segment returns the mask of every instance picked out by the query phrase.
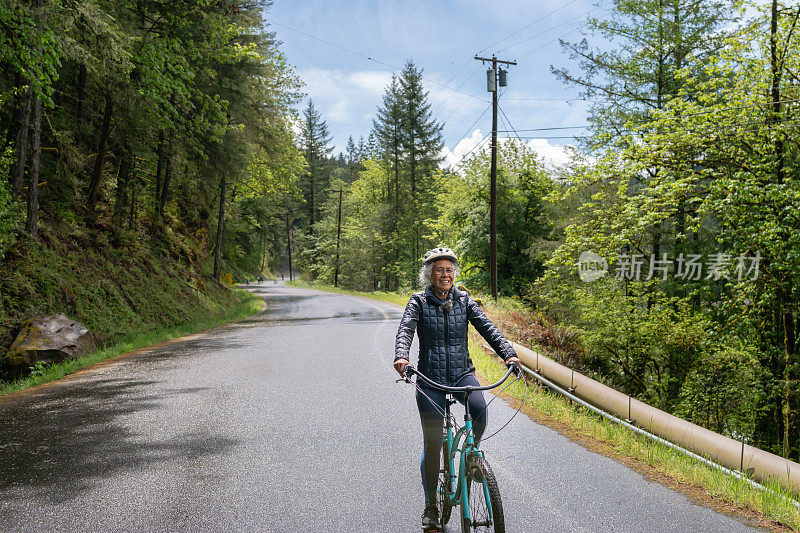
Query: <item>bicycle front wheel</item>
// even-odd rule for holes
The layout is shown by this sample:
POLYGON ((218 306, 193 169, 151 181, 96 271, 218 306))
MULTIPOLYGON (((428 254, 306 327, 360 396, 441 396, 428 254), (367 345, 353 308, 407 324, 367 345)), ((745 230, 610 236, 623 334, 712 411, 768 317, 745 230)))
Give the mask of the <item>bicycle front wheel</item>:
POLYGON ((464 516, 464 510, 462 510, 461 529, 463 533, 484 532, 505 533, 504 516, 500 494, 494 474, 485 459, 474 458, 467 470, 465 487, 468 497, 469 510, 471 519, 467 520, 464 516))
POLYGON ((451 488, 450 479, 449 458, 447 454, 447 442, 442 448, 442 467, 440 472, 439 483, 437 489, 437 506, 439 511, 440 519, 442 526, 446 525, 450 519, 452 508, 450 501, 451 494, 450 489, 451 488))

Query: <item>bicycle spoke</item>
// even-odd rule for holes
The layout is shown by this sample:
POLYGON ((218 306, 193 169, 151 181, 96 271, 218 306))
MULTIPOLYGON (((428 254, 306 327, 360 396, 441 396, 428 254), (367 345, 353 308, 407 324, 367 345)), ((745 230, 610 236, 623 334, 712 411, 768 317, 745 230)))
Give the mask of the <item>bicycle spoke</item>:
POLYGON ((462 532, 490 532, 505 533, 503 510, 498 487, 492 472, 485 460, 479 458, 472 461, 468 468, 464 490, 467 490, 470 520, 466 521, 462 516, 462 532))

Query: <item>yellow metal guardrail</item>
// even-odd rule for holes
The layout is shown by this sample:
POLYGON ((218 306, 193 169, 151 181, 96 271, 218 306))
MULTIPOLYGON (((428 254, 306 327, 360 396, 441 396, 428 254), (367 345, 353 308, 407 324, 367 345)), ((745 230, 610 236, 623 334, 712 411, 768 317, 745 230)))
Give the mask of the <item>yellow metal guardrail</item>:
POLYGON ((673 444, 700 460, 722 468, 734 475, 764 483, 771 481, 796 494, 800 494, 800 464, 714 432, 648 405, 554 361, 547 357, 516 343, 512 343, 520 359, 528 371, 536 377, 543 377, 545 384, 559 388, 560 392, 590 407, 595 407, 611 416, 616 421, 646 434, 650 434, 668 445, 673 444))

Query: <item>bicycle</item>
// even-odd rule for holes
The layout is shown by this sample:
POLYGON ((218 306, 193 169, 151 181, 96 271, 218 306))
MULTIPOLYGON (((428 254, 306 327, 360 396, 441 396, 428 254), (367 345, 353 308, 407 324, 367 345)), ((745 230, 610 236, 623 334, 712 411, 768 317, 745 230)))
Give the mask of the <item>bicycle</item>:
MULTIPOLYGON (((409 364, 404 369, 404 381, 411 383, 410 377, 416 374, 422 381, 435 388, 446 392, 444 437, 442 451, 442 465, 437 491, 437 503, 442 529, 449 522, 453 507, 461 506, 461 532, 484 532, 505 533, 505 523, 500 492, 494 475, 486 459, 483 451, 475 444, 471 416, 469 412, 469 396, 472 392, 489 390, 498 387, 507 380, 512 372, 519 376, 521 371, 517 365, 513 363, 501 380, 491 385, 478 387, 451 387, 436 383, 409 364), (454 432, 455 419, 450 410, 450 406, 456 402, 453 393, 465 393, 465 424, 454 432), (455 470, 455 457, 460 451, 457 476, 455 470), (463 437, 463 445, 459 448, 463 437)), ((426 530, 427 533, 438 530, 426 530)))

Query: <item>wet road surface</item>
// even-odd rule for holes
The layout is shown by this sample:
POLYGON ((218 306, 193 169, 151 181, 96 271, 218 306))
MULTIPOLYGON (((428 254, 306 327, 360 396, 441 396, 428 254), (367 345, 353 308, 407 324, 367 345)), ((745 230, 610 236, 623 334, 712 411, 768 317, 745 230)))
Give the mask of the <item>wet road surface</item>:
MULTIPOLYGON (((396 329, 402 310, 392 305, 368 299, 266 284, 251 288, 267 300, 266 310, 253 318, 132 356, 53 384, 0 401, 0 531, 161 531, 417 532, 423 502, 419 477, 421 435, 412 386, 396 383, 391 364, 396 329)), ((756 531, 744 522, 693 504, 683 495, 649 481, 611 459, 593 453, 521 415, 484 446, 501 488, 508 532, 756 531)), ((513 415, 513 409, 500 400, 492 403, 487 436, 513 415)), ((459 530, 454 519, 447 531, 459 530)))

